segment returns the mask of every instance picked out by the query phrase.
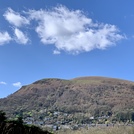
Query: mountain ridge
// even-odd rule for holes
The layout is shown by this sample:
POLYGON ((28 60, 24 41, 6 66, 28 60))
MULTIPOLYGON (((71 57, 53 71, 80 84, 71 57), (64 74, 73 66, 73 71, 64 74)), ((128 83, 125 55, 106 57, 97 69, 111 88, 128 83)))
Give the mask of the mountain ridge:
POLYGON ((6 111, 7 115, 11 117, 15 116, 19 113, 24 113, 34 111, 50 110, 51 111, 59 111, 72 114, 79 113, 90 114, 88 115, 95 116, 101 116, 105 114, 106 115, 109 113, 114 114, 114 115, 122 111, 134 111, 134 82, 119 79, 102 77, 80 77, 69 80, 53 78, 37 80, 31 84, 24 86, 17 91, 6 98, 2 99, 0 99, 0 110, 2 110, 6 111))

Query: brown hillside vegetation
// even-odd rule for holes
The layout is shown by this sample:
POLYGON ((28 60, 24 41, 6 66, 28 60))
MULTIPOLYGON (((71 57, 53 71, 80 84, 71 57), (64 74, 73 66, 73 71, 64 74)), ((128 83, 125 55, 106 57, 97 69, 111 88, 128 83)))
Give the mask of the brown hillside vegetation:
POLYGON ((129 127, 131 126, 123 127, 125 126, 121 127, 110 127, 100 128, 102 129, 98 128, 94 127, 95 128, 91 128, 87 130, 88 129, 84 129, 73 131, 72 130, 62 131, 62 130, 55 134, 134 134, 134 127, 129 127))
POLYGON ((115 114, 121 111, 130 111, 128 110, 134 111, 134 82, 132 82, 124 80, 109 78, 101 77, 80 77, 82 78, 77 78, 69 80, 57 79, 43 79, 26 86, 24 86, 19 90, 13 94, 4 99, 0 99, 0 110, 2 110, 6 112, 8 116, 12 117, 13 116, 20 112, 32 111, 33 110, 40 111, 45 109, 49 109, 52 111, 63 111, 67 113, 87 113, 93 116, 99 116, 111 114, 115 114))

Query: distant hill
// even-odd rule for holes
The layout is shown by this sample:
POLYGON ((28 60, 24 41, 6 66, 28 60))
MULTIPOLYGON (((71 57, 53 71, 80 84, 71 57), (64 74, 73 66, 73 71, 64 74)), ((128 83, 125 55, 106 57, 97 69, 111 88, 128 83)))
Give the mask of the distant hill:
MULTIPOLYGON (((9 117, 13 117, 17 115, 18 114, 24 114, 29 112, 30 117, 31 116, 33 115, 35 111, 39 112, 47 110, 54 112, 54 111, 58 111, 71 114, 80 113, 88 114, 92 116, 100 116, 104 115, 115 114, 121 111, 127 111, 131 110, 134 111, 134 82, 123 80, 111 78, 99 77, 79 77, 81 78, 70 79, 72 80, 54 79, 45 79, 39 80, 29 85, 25 86, 24 86, 16 92, 12 94, 6 98, 2 99, 0 99, 0 110, 2 110, 6 112, 9 117)), ((38 117, 36 116, 36 118, 40 118, 38 117)))

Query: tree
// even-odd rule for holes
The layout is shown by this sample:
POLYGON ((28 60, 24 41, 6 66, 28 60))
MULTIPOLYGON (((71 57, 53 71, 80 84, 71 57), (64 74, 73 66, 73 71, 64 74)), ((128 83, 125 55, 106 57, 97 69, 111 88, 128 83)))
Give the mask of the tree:
POLYGON ((19 124, 23 124, 23 119, 20 115, 17 119, 17 121, 19 124))
POLYGON ((0 122, 2 122, 6 120, 7 118, 5 112, 1 111, 0 112, 0 122))

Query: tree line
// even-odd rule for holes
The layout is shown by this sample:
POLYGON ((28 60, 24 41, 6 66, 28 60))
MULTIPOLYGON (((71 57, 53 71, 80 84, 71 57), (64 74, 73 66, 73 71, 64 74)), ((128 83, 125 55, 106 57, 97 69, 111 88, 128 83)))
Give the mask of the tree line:
POLYGON ((44 131, 40 128, 36 126, 32 125, 30 126, 23 123, 23 121, 22 117, 18 117, 17 120, 8 120, 6 116, 6 113, 2 111, 0 111, 0 134, 53 134, 47 131, 44 131))

